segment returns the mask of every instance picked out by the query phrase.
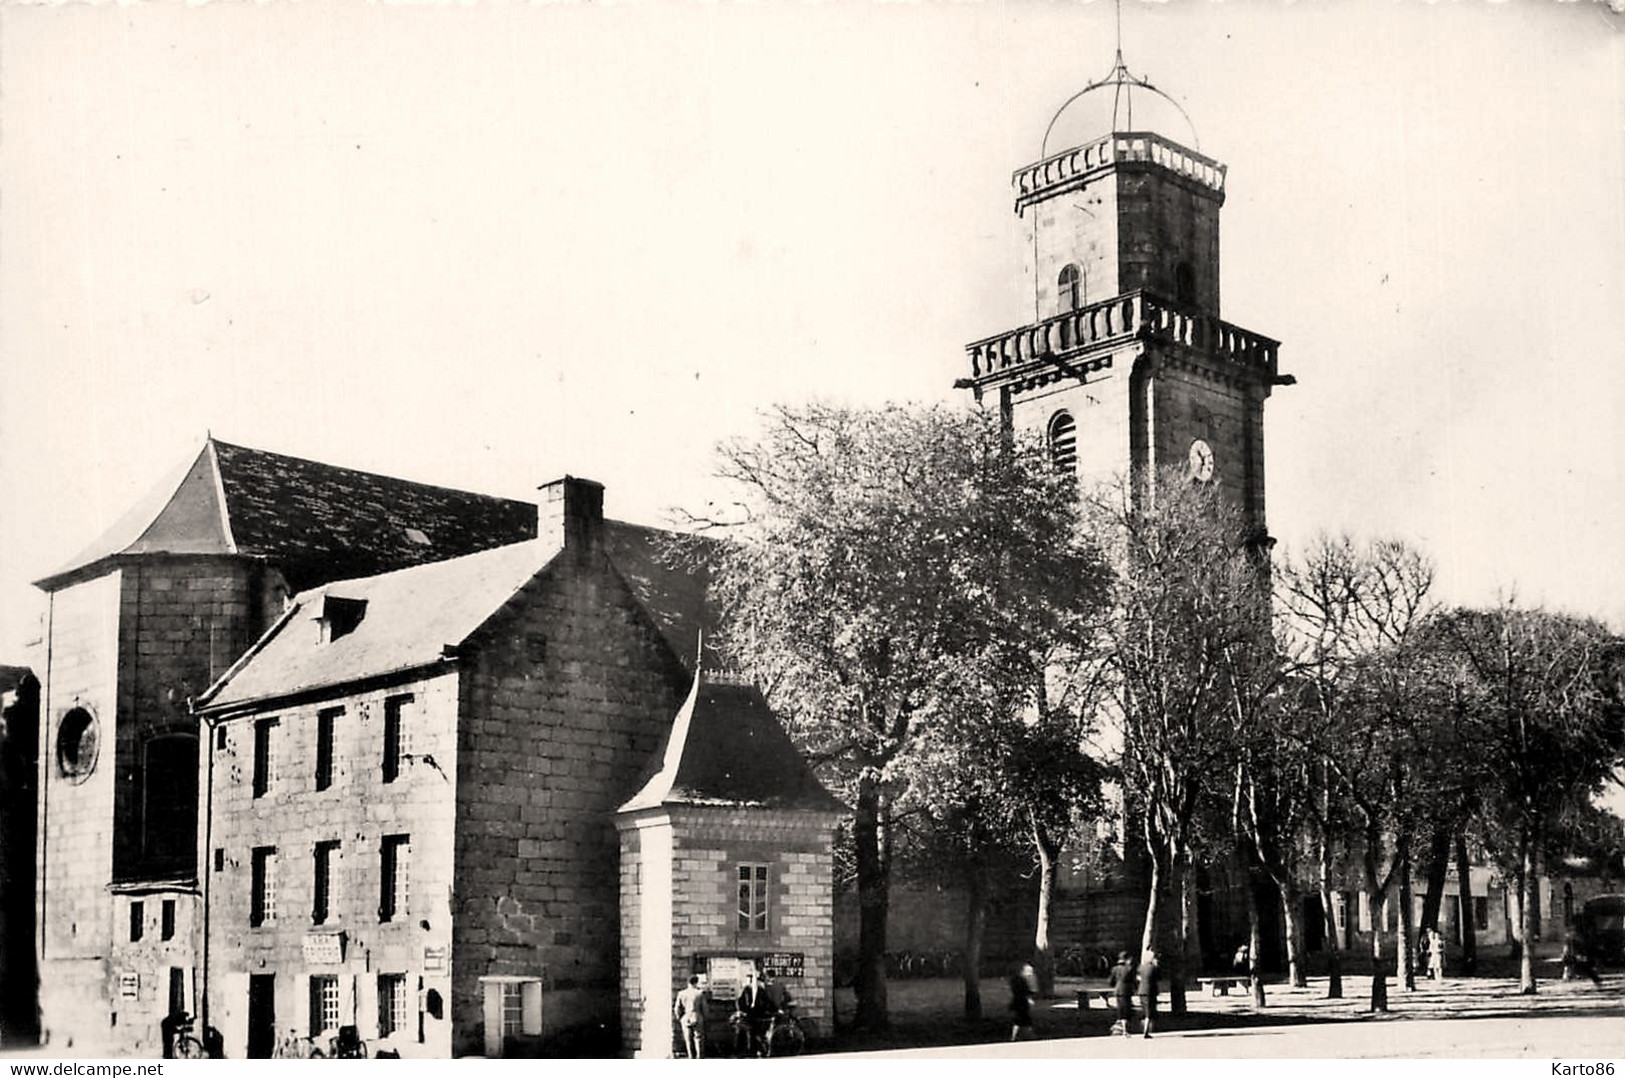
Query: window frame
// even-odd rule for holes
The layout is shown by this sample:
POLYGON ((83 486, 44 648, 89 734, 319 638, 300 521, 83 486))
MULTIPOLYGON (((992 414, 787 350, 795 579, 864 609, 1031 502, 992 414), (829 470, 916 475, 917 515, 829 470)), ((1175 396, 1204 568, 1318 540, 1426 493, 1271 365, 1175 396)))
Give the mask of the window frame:
POLYGON ((335 883, 338 878, 334 863, 341 855, 341 840, 331 839, 315 842, 312 853, 312 907, 311 916, 313 925, 327 925, 336 920, 336 908, 339 904, 338 897, 339 893, 335 883))
POLYGON ((317 721, 314 784, 315 791, 323 791, 331 788, 334 782, 336 755, 336 733, 338 720, 344 713, 344 708, 340 706, 320 709, 317 714, 317 721))
POLYGON ((391 973, 379 973, 377 981, 377 991, 378 1039, 392 1038, 408 1027, 406 976, 404 972, 391 973))
POLYGON ((335 1032, 343 1024, 340 1009, 339 977, 335 974, 320 973, 309 975, 309 1020, 311 1037, 319 1037, 335 1032), (330 1014, 333 1024, 327 1025, 330 1014))
POLYGON ((1052 468, 1069 476, 1076 476, 1078 463, 1078 426, 1076 418, 1069 409, 1062 408, 1053 413, 1045 426, 1046 443, 1052 468))
POLYGON ((388 784, 396 782, 402 775, 403 764, 411 758, 411 733, 408 710, 416 698, 411 692, 387 696, 384 700, 384 720, 381 768, 382 782, 388 784))
POLYGON ((1076 263, 1066 263, 1057 276, 1057 314, 1065 314, 1075 312, 1081 308, 1081 288, 1082 274, 1081 269, 1076 263))
POLYGON ((160 940, 167 941, 174 939, 176 927, 176 899, 164 899, 161 904, 160 913, 160 940))
POLYGON ((770 897, 772 876, 771 863, 756 861, 752 862, 737 862, 735 874, 736 914, 735 922, 737 931, 760 934, 771 931, 771 906, 770 897))
POLYGON ((263 846, 253 848, 251 855, 250 887, 251 891, 250 912, 250 927, 256 928, 276 921, 276 880, 277 846, 263 846))
POLYGON ((411 841, 409 834, 383 835, 380 841, 379 923, 389 923, 409 919, 410 907, 410 863, 411 841))
POLYGON ((129 907, 129 942, 139 942, 144 938, 145 924, 145 917, 144 902, 140 900, 132 900, 129 907))
POLYGON ((252 795, 255 800, 267 796, 274 788, 276 776, 276 756, 275 749, 276 731, 280 725, 280 717, 255 719, 253 726, 254 732, 254 748, 252 782, 252 795))

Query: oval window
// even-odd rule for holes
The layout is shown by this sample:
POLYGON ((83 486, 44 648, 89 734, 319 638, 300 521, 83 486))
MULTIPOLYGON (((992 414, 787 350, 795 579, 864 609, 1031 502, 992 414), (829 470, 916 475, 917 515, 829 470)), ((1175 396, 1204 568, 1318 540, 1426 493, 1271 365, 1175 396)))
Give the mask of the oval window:
POLYGON ((57 756, 60 772, 63 777, 81 781, 94 771, 98 753, 98 735, 96 719, 89 711, 81 707, 76 707, 67 712, 60 723, 57 738, 57 756))

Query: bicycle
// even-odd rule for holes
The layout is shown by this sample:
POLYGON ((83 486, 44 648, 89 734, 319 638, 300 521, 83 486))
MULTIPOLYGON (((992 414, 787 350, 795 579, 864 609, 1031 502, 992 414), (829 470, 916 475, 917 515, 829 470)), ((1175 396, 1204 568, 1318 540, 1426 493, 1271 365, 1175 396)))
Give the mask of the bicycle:
POLYGON ((818 1031, 814 1019, 798 1016, 795 1003, 787 1003, 780 1011, 771 1016, 762 1038, 764 1043, 763 1054, 767 1057, 803 1054, 808 1043, 817 1041, 818 1031))
POLYGON ((321 1059, 326 1057, 313 1038, 301 1036, 291 1029, 279 1038, 273 1048, 272 1058, 285 1059, 321 1059))
POLYGON ((209 1058, 207 1051, 201 1040, 194 1035, 195 1021, 188 1019, 176 1026, 173 1047, 174 1058, 195 1059, 209 1058))
POLYGON ((357 1026, 340 1026, 331 1044, 330 1053, 332 1059, 368 1059, 366 1043, 360 1039, 357 1026))

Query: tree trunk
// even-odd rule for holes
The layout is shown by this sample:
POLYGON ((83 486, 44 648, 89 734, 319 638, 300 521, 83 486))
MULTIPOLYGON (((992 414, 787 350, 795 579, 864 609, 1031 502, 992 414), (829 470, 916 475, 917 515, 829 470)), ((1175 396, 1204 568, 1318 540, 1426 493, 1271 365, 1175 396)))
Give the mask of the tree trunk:
POLYGON ((1280 890, 1288 972, 1288 982, 1292 988, 1303 988, 1307 986, 1307 980, 1303 952, 1302 924, 1300 914, 1303 896, 1294 877, 1288 872, 1286 885, 1280 885, 1280 890))
POLYGON ((1318 848, 1319 858, 1319 888, 1322 906, 1322 914, 1328 946, 1328 980, 1327 999, 1339 999, 1343 997, 1341 962, 1341 939, 1331 883, 1333 868, 1333 853, 1330 841, 1325 832, 1327 828, 1329 793, 1323 792, 1321 801, 1322 807, 1318 848))
POLYGON ((1370 1010, 1374 1012, 1388 1012, 1388 994, 1383 952, 1383 938, 1384 932, 1381 918, 1380 899, 1374 897, 1372 945, 1372 982, 1370 1010))
POLYGON ((1534 912, 1534 892, 1536 884, 1534 873, 1532 843, 1527 835, 1520 840, 1520 877, 1518 881, 1519 901, 1519 936, 1522 944, 1520 958, 1519 987, 1520 994, 1535 994, 1537 990, 1533 966, 1534 912))
POLYGON ((1470 976, 1476 972, 1476 914, 1471 887, 1471 877, 1464 831, 1458 830, 1455 836, 1455 850, 1458 880, 1459 904, 1463 975, 1470 976))
POLYGON ((1151 868, 1145 918, 1143 926, 1140 953, 1154 948, 1159 923, 1161 899, 1162 877, 1161 859, 1154 850, 1150 856, 1151 868))
POLYGON ((1049 933, 1050 914, 1055 883, 1055 863, 1059 850, 1058 846, 1035 820, 1032 826, 1034 845, 1039 858, 1040 874, 1037 912, 1032 963, 1037 977, 1039 996, 1052 999, 1055 995, 1055 975, 1053 951, 1049 933))
POLYGON ((1186 976, 1200 965, 1197 900, 1197 871, 1189 850, 1180 852, 1178 878, 1180 902, 1180 913, 1176 946, 1176 959, 1167 975, 1169 1014, 1182 1016, 1187 1012, 1186 976))
POLYGON ((976 865, 971 868, 967 882, 967 913, 964 944, 964 960, 962 970, 965 1019, 974 1021, 982 1018, 982 1002, 980 992, 980 966, 987 912, 987 872, 985 866, 976 865))
POLYGON ((1400 856, 1398 910, 1396 933, 1397 965, 1404 989, 1408 991, 1416 991, 1415 962, 1415 947, 1413 899, 1410 856, 1407 848, 1400 856))
POLYGON ((889 890, 888 866, 882 848, 881 796, 877 779, 871 771, 859 778, 853 829, 856 859, 859 911, 859 966, 855 987, 857 999, 855 1021, 857 1028, 867 1030, 884 1030, 889 1023, 885 963, 889 890))
POLYGON ((1426 871, 1426 885, 1419 929, 1424 930, 1439 930, 1439 915, 1442 905, 1451 851, 1452 829, 1436 826, 1431 836, 1426 871))
POLYGON ((1263 983, 1260 973, 1260 957, 1262 938, 1260 922, 1258 896, 1259 880, 1254 876, 1248 880, 1247 893, 1247 909, 1249 928, 1249 946, 1248 964, 1249 984, 1255 1008, 1263 1008, 1266 1002, 1263 983))

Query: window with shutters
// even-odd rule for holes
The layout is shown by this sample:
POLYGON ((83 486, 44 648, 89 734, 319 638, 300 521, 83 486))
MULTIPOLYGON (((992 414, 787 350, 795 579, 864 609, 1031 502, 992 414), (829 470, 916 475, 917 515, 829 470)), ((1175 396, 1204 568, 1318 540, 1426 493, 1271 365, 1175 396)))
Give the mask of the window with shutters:
POLYGON ((414 698, 412 694, 402 694, 386 698, 384 705, 384 738, 382 768, 382 782, 392 783, 400 776, 402 764, 411 754, 410 706, 414 698))
POLYGON ((340 707, 320 710, 317 717, 316 761, 315 770, 315 790, 326 790, 332 786, 334 773, 336 730, 338 720, 345 710, 340 707))
POLYGON ((254 729, 253 795, 256 799, 265 796, 273 786, 275 779, 275 733, 279 725, 279 720, 273 718, 255 721, 254 729))
POLYGON ((310 977, 309 996, 309 1018, 310 1036, 316 1037, 337 1031, 340 1024, 340 995, 337 975, 314 975, 310 977))
POLYGON ((503 1056, 508 1038, 515 1036, 534 1036, 542 1033, 542 981, 539 977, 501 976, 481 978, 485 1033, 485 1054, 489 1057, 503 1056))
POLYGON ((378 1037, 387 1039, 407 1027, 406 985, 404 973, 380 974, 378 980, 378 1012, 379 1020, 378 1037))
POLYGON ((250 923, 252 927, 257 927, 267 922, 274 921, 276 908, 276 847, 258 847, 251 852, 251 910, 250 923))
POLYGON ((410 835, 388 835, 383 837, 380 848, 380 886, 379 919, 384 923, 408 916, 410 852, 410 835))
POLYGON ((313 854, 313 891, 312 924, 323 925, 334 917, 336 902, 335 882, 336 878, 336 863, 339 856, 340 844, 336 839, 316 843, 313 854))

